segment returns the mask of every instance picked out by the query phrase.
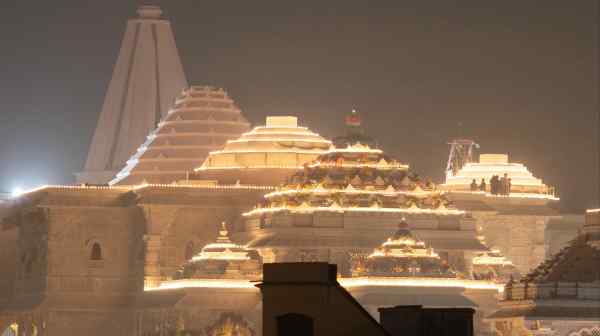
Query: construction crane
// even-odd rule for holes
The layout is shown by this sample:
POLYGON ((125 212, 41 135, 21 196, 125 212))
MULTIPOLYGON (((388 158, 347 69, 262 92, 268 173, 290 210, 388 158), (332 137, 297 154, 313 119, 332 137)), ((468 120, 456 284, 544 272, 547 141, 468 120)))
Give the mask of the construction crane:
POLYGON ((451 140, 448 144, 451 146, 448 160, 446 170, 447 175, 451 173, 454 177, 458 172, 458 171, 468 163, 473 162, 474 150, 479 148, 479 146, 474 140, 466 139, 457 139, 451 140))

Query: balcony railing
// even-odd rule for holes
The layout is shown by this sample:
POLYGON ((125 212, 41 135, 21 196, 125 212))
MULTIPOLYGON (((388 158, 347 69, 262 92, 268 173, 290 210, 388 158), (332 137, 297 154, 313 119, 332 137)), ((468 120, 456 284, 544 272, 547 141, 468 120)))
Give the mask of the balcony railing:
POLYGON ((589 283, 567 282, 561 282, 537 284, 528 283, 508 284, 505 289, 505 301, 531 300, 546 299, 564 299, 587 300, 600 300, 600 281, 589 283))

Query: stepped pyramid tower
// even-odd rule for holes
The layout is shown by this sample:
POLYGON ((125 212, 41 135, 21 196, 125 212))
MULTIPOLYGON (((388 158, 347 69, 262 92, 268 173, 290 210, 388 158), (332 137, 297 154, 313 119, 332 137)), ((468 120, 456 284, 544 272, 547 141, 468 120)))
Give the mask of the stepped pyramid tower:
POLYGON ((399 225, 398 230, 368 256, 355 255, 352 261, 352 276, 411 277, 434 278, 455 278, 456 275, 449 265, 443 262, 439 256, 431 247, 427 247, 425 242, 416 237, 410 230, 407 223, 403 220, 399 225))
POLYGON ((478 239, 474 222, 462 211, 452 208, 445 196, 433 183, 422 179, 406 165, 385 154, 371 138, 360 132, 360 120, 354 111, 346 120, 348 133, 333 140, 334 146, 291 176, 284 185, 265 195, 263 201, 252 210, 244 213, 246 227, 235 237, 242 241, 248 241, 248 247, 257 249, 267 262, 320 261, 336 262, 342 275, 350 274, 348 253, 369 252, 385 238, 395 231, 398 221, 405 216, 411 224, 411 229, 440 253, 441 259, 454 263, 453 267, 456 271, 468 274, 470 265, 470 253, 488 250, 478 239))
POLYGON ((160 183, 166 184, 185 179, 188 172, 201 165, 210 152, 220 149, 230 139, 236 138, 250 129, 250 124, 243 116, 239 108, 223 89, 206 86, 192 86, 177 97, 174 105, 137 151, 127 162, 126 166, 110 181, 110 185, 119 184, 160 183))
POLYGON ((161 119, 165 117, 174 99, 188 85, 186 80, 169 21, 161 18, 162 12, 160 8, 155 6, 141 6, 137 12, 139 17, 128 21, 121 48, 105 98, 103 106, 91 144, 83 172, 77 174, 77 181, 83 183, 104 184, 111 180, 118 171, 124 167, 127 160, 132 156, 161 119))

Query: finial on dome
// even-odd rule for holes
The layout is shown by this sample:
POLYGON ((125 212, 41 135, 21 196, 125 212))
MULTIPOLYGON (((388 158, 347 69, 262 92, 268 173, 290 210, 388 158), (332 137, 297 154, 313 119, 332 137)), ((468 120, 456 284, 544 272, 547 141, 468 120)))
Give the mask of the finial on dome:
POLYGON ((162 14, 162 10, 159 6, 151 5, 141 5, 137 10, 137 12, 140 18, 151 19, 158 19, 160 18, 162 14))
POLYGON ((347 115, 345 120, 347 126, 360 126, 361 124, 361 118, 358 113, 356 109, 352 109, 351 113, 348 115, 347 115))

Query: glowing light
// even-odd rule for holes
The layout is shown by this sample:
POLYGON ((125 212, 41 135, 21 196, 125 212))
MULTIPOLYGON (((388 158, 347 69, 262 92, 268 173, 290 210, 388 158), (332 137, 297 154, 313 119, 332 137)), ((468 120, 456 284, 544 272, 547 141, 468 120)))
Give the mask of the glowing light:
POLYGON ((586 213, 600 213, 600 208, 596 209, 590 209, 586 210, 586 213))
POLYGON ((304 189, 291 189, 272 192, 263 196, 268 199, 281 196, 303 194, 322 194, 326 195, 335 194, 366 194, 371 195, 394 196, 402 195, 419 197, 430 196, 437 196, 445 193, 446 192, 434 191, 413 191, 395 191, 391 185, 387 188, 383 190, 370 190, 356 189, 350 183, 345 189, 328 189, 324 188, 304 189))
POLYGON ((201 171, 212 170, 233 170, 254 169, 300 169, 303 167, 300 165, 272 165, 274 166, 266 165, 254 165, 250 166, 202 166, 194 169, 195 172, 201 171))
POLYGON ((243 214, 244 217, 255 215, 259 215, 265 213, 272 213, 284 211, 289 211, 293 213, 311 213, 319 211, 330 212, 380 212, 397 213, 420 214, 455 215, 461 215, 465 213, 464 211, 451 209, 423 209, 416 207, 412 207, 407 209, 391 208, 379 208, 375 209, 368 207, 369 208, 353 207, 337 207, 333 208, 327 207, 275 207, 271 208, 258 208, 250 211, 243 214))
MULTIPOLYGON (((339 284, 347 289, 359 287, 421 287, 454 288, 485 290, 494 290, 500 293, 504 292, 504 285, 484 280, 472 280, 445 278, 424 278, 376 277, 357 277, 355 278, 338 278, 339 284)), ((183 280, 175 280, 162 282, 158 287, 147 287, 143 289, 146 291, 171 290, 175 289, 192 288, 226 288, 249 289, 258 290, 255 286, 255 282, 250 280, 236 279, 185 279, 183 280)))
POLYGON ((275 188, 270 186, 250 185, 243 185, 239 184, 233 185, 205 185, 183 184, 153 184, 143 183, 138 185, 126 187, 125 188, 133 190, 137 190, 147 188, 165 188, 176 189, 180 188, 197 189, 229 190, 274 190, 275 188))
POLYGON ((354 278, 341 278, 337 280, 344 288, 375 286, 396 287, 445 287, 471 289, 494 290, 500 293, 504 292, 504 285, 485 280, 474 280, 443 278, 416 278, 386 277, 358 277, 354 278))
POLYGON ((259 150, 251 149, 243 149, 235 150, 227 150, 211 151, 209 155, 224 154, 249 153, 281 153, 304 154, 320 154, 325 152, 319 149, 311 150, 298 150, 276 149, 263 149, 259 150))
POLYGON ((23 188, 19 187, 14 187, 11 192, 11 196, 14 198, 21 196, 24 192, 23 188))
POLYGON ((175 280, 162 282, 158 287, 145 287, 144 291, 151 291, 175 289, 190 288, 224 288, 253 289, 258 291, 258 288, 255 287, 255 283, 249 280, 237 279, 184 279, 182 280, 175 280))
POLYGON ((309 164, 308 167, 313 168, 317 167, 332 168, 370 168, 385 169, 383 170, 390 169, 408 169, 409 165, 397 163, 388 163, 384 165, 379 163, 355 163, 357 164, 349 163, 332 163, 314 162, 316 163, 309 164))
POLYGON ((235 143, 258 142, 275 142, 273 143, 282 142, 295 142, 318 143, 326 145, 330 145, 331 141, 328 140, 314 139, 288 138, 249 138, 251 139, 243 138, 233 140, 228 140, 227 143, 235 143))

